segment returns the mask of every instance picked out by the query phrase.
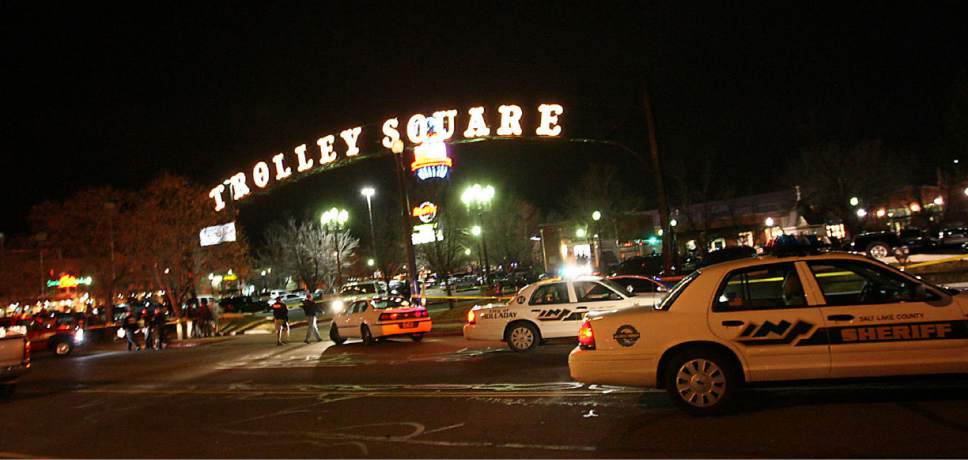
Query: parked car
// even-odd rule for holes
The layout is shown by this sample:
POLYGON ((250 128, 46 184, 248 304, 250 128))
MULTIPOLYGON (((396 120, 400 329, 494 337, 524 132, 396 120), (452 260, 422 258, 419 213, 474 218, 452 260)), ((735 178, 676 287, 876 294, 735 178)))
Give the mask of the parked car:
POLYGON ((250 296, 236 296, 219 300, 218 303, 225 312, 230 313, 252 313, 268 311, 270 303, 250 296))
POLYGON ((658 302, 668 291, 668 287, 657 278, 637 275, 618 275, 620 276, 609 277, 608 279, 625 288, 630 295, 648 299, 654 304, 658 302))
POLYGON ((946 228, 939 232, 937 243, 937 246, 942 249, 950 249, 961 250, 962 246, 968 243, 968 227, 952 227, 950 228, 946 228))
MULTIPOLYGON (((31 350, 34 352, 50 350, 58 357, 67 357, 76 347, 85 344, 85 332, 80 322, 82 315, 69 313, 51 313, 49 314, 38 314, 29 319, 14 320, 13 326, 25 327, 27 338, 31 343, 31 350)), ((8 322, 13 319, 5 318, 8 322)))
POLYGON ((881 231, 879 232, 865 232, 855 235, 848 247, 849 251, 864 253, 872 257, 883 259, 892 256, 894 248, 904 245, 903 241, 896 233, 889 231, 881 231))
POLYGON ((613 276, 618 275, 635 275, 648 276, 661 274, 663 267, 663 261, 661 255, 653 255, 651 256, 635 256, 627 259, 621 262, 611 270, 613 276))
POLYGON ((345 309, 334 316, 330 331, 330 339, 337 345, 343 344, 347 338, 361 338, 364 345, 371 345, 375 340, 387 337, 408 337, 415 342, 421 341, 424 335, 432 330, 432 321, 426 309, 421 306, 414 306, 401 297, 385 298, 363 297, 348 303, 345 309))
POLYGON ((12 395, 17 379, 26 372, 30 365, 30 358, 31 344, 28 339, 27 326, 17 324, 16 318, 0 318, 0 396, 12 395))

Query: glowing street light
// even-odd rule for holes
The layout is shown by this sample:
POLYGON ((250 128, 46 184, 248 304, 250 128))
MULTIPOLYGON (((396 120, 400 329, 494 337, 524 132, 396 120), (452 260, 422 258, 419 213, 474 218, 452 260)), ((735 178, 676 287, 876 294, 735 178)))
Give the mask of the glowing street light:
POLYGON ((471 255, 471 249, 469 248, 465 248, 464 253, 467 256, 471 255))
POLYGON ((677 227, 678 223, 678 221, 676 218, 672 218, 669 223, 670 227, 677 227))
POLYGON ((859 198, 855 196, 849 199, 849 204, 852 206, 857 206, 859 203, 859 198))
POLYGON ((348 220, 349 216, 347 210, 333 207, 329 210, 324 212, 320 219, 323 226, 329 230, 333 237, 333 241, 334 245, 337 268, 337 278, 335 284, 337 288, 341 283, 341 263, 339 251, 338 234, 341 230, 343 226, 348 220), (335 228, 335 231, 331 230, 335 228))
POLYGON ((860 218, 862 218, 866 217, 867 213, 866 209, 862 208, 860 208, 856 211, 856 215, 860 218))
POLYGON ((482 227, 478 225, 474 225, 476 226, 472 226, 471 231, 472 235, 475 236, 480 236, 482 233, 482 227))
POLYGON ((887 213, 886 209, 882 208, 876 211, 876 216, 880 218, 884 217, 887 213))
POLYGON ((361 194, 365 197, 367 205, 368 214, 371 237, 370 243, 371 245, 371 249, 374 253, 375 257, 375 249, 376 243, 371 204, 371 199, 375 194, 375 190, 372 186, 367 186, 361 189, 361 194))
POLYGON ((600 211, 596 210, 592 213, 592 217, 593 221, 597 221, 596 222, 600 220, 602 216, 602 214, 600 211))
POLYGON ((366 263, 368 267, 372 267, 375 265, 375 261, 373 258, 369 258, 366 263))
POLYGON ((767 217, 764 222, 767 227, 773 227, 775 224, 775 220, 771 217, 767 217))
POLYGON ((939 196, 933 200, 934 205, 940 206, 944 204, 944 202, 943 197, 939 196))
POLYGON ((576 229, 576 237, 579 238, 585 238, 587 234, 586 230, 584 228, 580 227, 576 229))

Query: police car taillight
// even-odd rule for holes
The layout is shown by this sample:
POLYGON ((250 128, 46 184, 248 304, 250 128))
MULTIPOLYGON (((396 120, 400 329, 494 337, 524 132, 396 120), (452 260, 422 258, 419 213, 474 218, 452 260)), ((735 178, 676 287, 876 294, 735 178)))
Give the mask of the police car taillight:
POLYGON ((474 310, 469 310, 467 314, 467 323, 470 324, 476 324, 476 314, 474 310))
POLYGON ((579 348, 587 350, 595 350, 595 342, 594 333, 591 324, 589 320, 585 320, 581 326, 579 330, 579 348))

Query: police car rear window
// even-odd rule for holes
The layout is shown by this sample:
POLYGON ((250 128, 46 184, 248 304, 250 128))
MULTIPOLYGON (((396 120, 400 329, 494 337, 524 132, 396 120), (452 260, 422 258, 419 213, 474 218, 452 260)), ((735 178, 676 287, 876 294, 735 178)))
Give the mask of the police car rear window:
POLYGON ((702 273, 697 270, 681 279, 677 284, 673 286, 669 292, 655 307, 656 310, 667 310, 671 308, 674 303, 687 286, 693 282, 702 273))

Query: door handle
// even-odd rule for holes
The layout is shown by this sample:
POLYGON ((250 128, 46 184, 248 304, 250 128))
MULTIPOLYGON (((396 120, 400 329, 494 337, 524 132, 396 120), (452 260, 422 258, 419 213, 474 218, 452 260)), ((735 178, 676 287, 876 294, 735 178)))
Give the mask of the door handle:
POLYGON ((723 326, 730 327, 742 326, 745 322, 738 320, 726 320, 721 323, 723 326))
POLYGON ((836 314, 834 315, 829 315, 828 314, 827 319, 833 321, 851 321, 855 319, 854 315, 846 314, 836 314))
POLYGON ((587 307, 585 306, 580 306, 576 307, 576 310, 587 310, 587 307))

